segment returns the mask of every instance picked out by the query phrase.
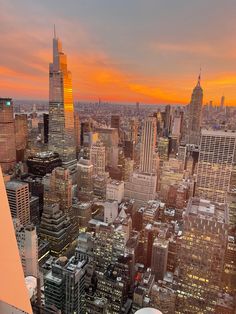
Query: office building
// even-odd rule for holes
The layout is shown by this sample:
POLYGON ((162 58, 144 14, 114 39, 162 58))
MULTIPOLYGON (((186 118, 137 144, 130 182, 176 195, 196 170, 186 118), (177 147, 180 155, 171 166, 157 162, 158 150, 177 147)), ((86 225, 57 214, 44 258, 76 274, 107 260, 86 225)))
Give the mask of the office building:
POLYGON ((154 200, 156 196, 156 194, 157 176, 153 174, 146 174, 134 172, 125 183, 125 187, 124 196, 128 198, 133 199, 140 202, 146 202, 150 200, 154 200))
POLYGON ((120 134, 120 116, 118 115, 112 115, 111 118, 111 128, 114 128, 118 130, 118 134, 120 134))
POLYGON ((44 204, 47 205, 58 203, 60 207, 60 211, 61 210, 65 213, 69 213, 71 209, 72 205, 72 180, 68 170, 61 167, 56 167, 52 172, 52 173, 44 177, 44 204))
POLYGON ((166 240, 162 238, 156 238, 153 243, 152 252, 152 256, 151 267, 152 271, 155 276, 155 280, 157 281, 159 280, 163 280, 166 272, 167 270, 168 247, 168 240, 166 240))
POLYGON ((56 306, 58 310, 65 314, 82 314, 86 313, 85 310, 85 267, 87 262, 85 260, 79 261, 76 255, 68 259, 64 256, 59 257, 52 265, 52 269, 44 276, 45 298, 45 304, 48 306, 52 305, 56 306))
POLYGON ((118 163, 118 151, 119 153, 118 145, 119 141, 118 130, 114 128, 97 128, 96 131, 97 132, 100 139, 104 145, 106 149, 106 165, 113 167, 116 167, 118 163))
POLYGON ((75 133, 75 139, 76 151, 76 155, 78 159, 78 156, 81 144, 81 130, 79 114, 76 111, 74 114, 75 133))
POLYGON ((184 215, 183 231, 179 253, 179 275, 177 279, 177 313, 200 313, 198 312, 214 313, 216 303, 220 289, 222 285, 222 279, 227 241, 228 215, 227 206, 224 204, 214 203, 208 200, 204 200, 195 197, 190 199, 184 215))
POLYGON ((20 223, 18 219, 13 219, 14 226, 16 238, 22 265, 24 272, 25 277, 30 276, 32 276, 36 278, 38 277, 38 239, 36 231, 36 228, 32 225, 28 225, 24 228, 20 223))
POLYGON ((47 174, 52 172, 54 168, 59 167, 62 165, 62 161, 59 156, 59 154, 55 152, 45 151, 46 152, 41 152, 30 155, 27 159, 28 172, 31 174, 38 176, 44 176, 47 174))
POLYGON ((93 174, 93 166, 90 160, 80 158, 79 162, 77 163, 78 171, 78 196, 80 200, 91 200, 93 193, 93 182, 92 178, 93 174))
POLYGON ((196 195, 203 198, 218 202, 225 202, 227 193, 229 189, 230 185, 231 176, 233 168, 235 155, 236 137, 236 133, 229 131, 222 131, 202 130, 201 135, 201 141, 199 151, 199 157, 197 171, 196 195))
POLYGON ((8 181, 6 184, 6 188, 8 200, 11 212, 12 217, 14 218, 18 218, 20 222, 24 227, 30 223, 30 205, 29 188, 28 184, 18 181, 8 181))
POLYGON ((66 55, 62 51, 62 46, 61 41, 57 38, 54 32, 53 45, 53 61, 49 67, 49 132, 48 147, 50 151, 59 153, 60 157, 65 164, 66 165, 76 159, 75 137, 74 122, 74 111, 72 93, 72 85, 71 74, 67 68, 67 62, 66 55))
POLYGON ((188 144, 196 144, 198 145, 200 141, 200 134, 202 115, 202 110, 203 96, 203 92, 200 82, 201 84, 201 79, 200 74, 198 80, 197 84, 192 93, 190 104, 188 106, 188 118, 187 135, 186 139, 188 144))
POLYGON ((49 114, 45 113, 43 115, 43 133, 44 137, 43 135, 44 143, 46 144, 48 143, 49 131, 49 114))
POLYGON ((106 151, 105 147, 101 141, 97 141, 94 145, 91 146, 90 155, 90 159, 93 166, 93 174, 96 175, 103 175, 105 174, 106 158, 106 151))
POLYGON ((121 202, 124 197, 124 181, 111 180, 111 181, 107 183, 106 190, 106 199, 109 200, 115 200, 119 203, 121 203, 121 202))
POLYGON ((27 115, 25 114, 16 114, 14 123, 15 125, 15 129, 16 149, 16 153, 17 161, 24 161, 24 157, 26 148, 27 148, 28 136, 28 124, 27 115))
POLYGON ((3 173, 7 173, 8 171, 13 169, 16 161, 16 154, 15 131, 14 124, 13 107, 13 103, 11 99, 9 98, 0 98, 0 165, 2 168, 3 173))
POLYGON ((155 151, 156 147, 156 119, 153 117, 149 117, 144 120, 144 123, 142 131, 141 143, 140 164, 140 172, 145 173, 151 174, 152 173, 156 173, 156 161, 155 159, 156 155, 155 151))
POLYGON ((41 219, 41 223, 39 229, 39 233, 40 239, 44 240, 49 242, 49 249, 51 250, 51 254, 58 257, 66 251, 72 240, 73 242, 74 231, 72 235, 72 226, 70 218, 59 208, 59 204, 51 204, 49 205, 45 205, 43 211, 41 219))

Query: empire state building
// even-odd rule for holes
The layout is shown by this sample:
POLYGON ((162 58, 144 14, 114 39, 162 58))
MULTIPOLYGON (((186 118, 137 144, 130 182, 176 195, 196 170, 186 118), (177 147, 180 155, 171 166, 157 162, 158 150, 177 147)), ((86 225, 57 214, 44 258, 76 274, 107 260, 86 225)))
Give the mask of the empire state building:
POLYGON ((60 40, 56 36, 55 32, 54 30, 53 47, 53 63, 50 63, 49 68, 49 146, 49 150, 59 153, 64 165, 76 159, 75 141, 74 124, 74 112, 72 92, 72 83, 71 74, 67 67, 67 60, 66 56, 62 51, 62 45, 60 40))
POLYGON ((202 110, 203 94, 203 90, 200 84, 201 78, 199 74, 197 85, 193 90, 190 104, 188 106, 188 139, 187 143, 190 144, 194 144, 198 145, 200 140, 200 133, 202 114, 202 110))

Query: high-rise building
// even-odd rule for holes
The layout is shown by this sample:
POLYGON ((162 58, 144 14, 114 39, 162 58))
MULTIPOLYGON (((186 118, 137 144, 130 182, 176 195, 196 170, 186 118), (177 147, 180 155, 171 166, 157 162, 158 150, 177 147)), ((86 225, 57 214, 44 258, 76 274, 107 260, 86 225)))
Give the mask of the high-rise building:
POLYGON ((118 130, 118 134, 119 134, 120 128, 120 116, 118 115, 112 115, 111 118, 111 128, 116 128, 118 130))
POLYGON ((101 141, 97 141, 94 145, 92 145, 90 152, 90 159, 93 166, 93 173, 96 175, 103 175, 105 174, 106 158, 106 151, 105 147, 101 141))
POLYGON ((0 165, 2 168, 2 172, 7 172, 13 168, 15 164, 16 160, 16 155, 15 132, 14 123, 13 108, 13 104, 11 99, 9 98, 0 98, 0 165))
POLYGON ((44 143, 46 144, 48 143, 49 127, 49 114, 45 113, 43 115, 43 129, 44 139, 44 143))
POLYGON ((59 209, 59 204, 53 204, 49 205, 45 205, 43 210, 39 232, 40 238, 49 242, 49 247, 51 251, 51 254, 55 256, 59 256, 66 251, 67 247, 74 239, 71 233, 72 225, 70 220, 68 216, 59 209))
POLYGON ((60 205, 60 209, 65 213, 66 213, 70 212, 72 205, 72 180, 68 170, 61 167, 58 167, 53 170, 51 175, 47 175, 44 179, 45 186, 44 193, 44 204, 48 205, 52 204, 57 203, 60 205))
POLYGON ((236 133, 228 131, 222 131, 202 130, 201 135, 201 140, 199 152, 199 156, 197 172, 196 195, 203 198, 218 202, 225 202, 226 194, 229 189, 231 176, 235 157, 236 137, 236 133))
POLYGON ((116 167, 118 163, 118 153, 119 151, 118 146, 119 140, 118 133, 117 129, 111 128, 97 128, 96 131, 98 134, 106 149, 106 165, 113 166, 111 167, 116 167))
POLYGON ((156 281, 164 279, 165 273, 167 269, 168 248, 168 240, 166 240, 162 238, 156 238, 153 243, 152 254, 152 260, 151 267, 152 271, 155 276, 155 279, 156 281))
POLYGON ((72 85, 71 74, 67 68, 67 62, 66 55, 62 51, 62 45, 60 40, 59 40, 54 33, 53 44, 53 63, 50 63, 49 70, 49 150, 59 153, 60 156, 65 164, 69 163, 76 158, 75 140, 74 121, 74 110, 72 94, 72 85))
POLYGON ((28 136, 28 126, 27 115, 25 114, 16 114, 15 117, 15 127, 16 147, 16 153, 17 161, 23 161, 24 159, 25 151, 27 146, 28 136))
POLYGON ((203 90, 200 84, 201 79, 200 74, 198 80, 198 81, 196 86, 193 91, 190 103, 188 106, 188 117, 187 138, 187 143, 190 144, 199 144, 200 138, 200 133, 202 114, 203 90))
POLYGON ((214 203, 208 200, 199 199, 195 197, 190 199, 183 218, 183 233, 181 241, 181 246, 179 252, 179 274, 177 280, 177 291, 178 292, 176 313, 214 313, 216 303, 222 284, 222 279, 226 247, 227 243, 228 213, 227 206, 224 204, 214 203))
POLYGON ((133 199, 139 202, 146 202, 150 200, 154 200, 156 195, 157 176, 154 174, 150 174, 140 173, 134 172, 125 183, 125 187, 124 196, 128 198, 133 199))
POLYGON ((121 203, 121 202, 124 197, 124 181, 112 180, 111 181, 107 183, 106 190, 106 199, 109 200, 115 200, 119 203, 121 203))
POLYGON ((30 210, 29 189, 29 184, 18 181, 8 181, 6 184, 6 188, 8 200, 11 212, 12 217, 14 218, 18 218, 20 222, 24 227, 30 223, 30 210))
POLYGON ((79 114, 76 111, 74 115, 75 131, 75 137, 76 153, 77 158, 78 156, 81 143, 81 130, 79 114))
POLYGON ((225 102, 225 96, 223 96, 221 97, 220 108, 223 109, 224 108, 225 102))
POLYGON ((93 182, 92 178, 93 172, 93 166, 90 160, 88 160, 81 158, 78 163, 77 165, 78 169, 78 196, 80 200, 89 200, 92 198, 93 192, 93 182))
POLYGON ((45 295, 45 302, 46 306, 50 306, 54 305, 57 309, 62 311, 62 313, 67 314, 84 314, 85 312, 84 306, 85 300, 85 274, 86 260, 80 261, 76 255, 68 259, 64 256, 59 257, 52 265, 51 271, 47 273, 44 277, 45 295))
POLYGON ((157 172, 156 171, 156 165, 155 161, 156 153, 155 155, 156 143, 156 119, 153 117, 149 117, 145 119, 144 124, 142 131, 141 147, 140 164, 140 171, 143 173, 148 173, 148 174, 157 172))
POLYGON ((29 173, 40 177, 44 176, 48 173, 51 173, 54 168, 59 167, 63 164, 60 158, 58 153, 47 151, 44 152, 41 152, 30 155, 27 160, 28 171, 29 173))
POLYGON ((13 219, 16 237, 19 251, 24 272, 25 277, 28 276, 32 276, 36 278, 38 277, 38 239, 36 231, 36 228, 32 225, 28 225, 24 228, 20 223, 18 219, 13 219))

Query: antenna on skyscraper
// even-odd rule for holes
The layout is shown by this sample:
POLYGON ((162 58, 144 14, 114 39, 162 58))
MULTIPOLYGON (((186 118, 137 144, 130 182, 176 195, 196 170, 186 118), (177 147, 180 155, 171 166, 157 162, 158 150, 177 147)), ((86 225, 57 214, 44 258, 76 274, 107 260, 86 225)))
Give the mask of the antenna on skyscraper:
POLYGON ((54 23, 54 38, 56 38, 56 27, 54 23))
POLYGON ((200 85, 201 77, 201 73, 202 69, 200 65, 200 69, 198 79, 198 85, 200 85))

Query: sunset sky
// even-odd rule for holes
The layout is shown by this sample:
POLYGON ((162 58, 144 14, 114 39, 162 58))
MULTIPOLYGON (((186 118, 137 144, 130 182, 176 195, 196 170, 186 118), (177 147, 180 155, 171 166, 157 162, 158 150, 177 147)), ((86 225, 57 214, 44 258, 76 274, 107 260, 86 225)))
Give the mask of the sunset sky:
POLYGON ((204 91, 204 103, 211 101, 218 104, 222 95, 226 96, 226 104, 236 105, 236 0, 93 0, 0 0, 0 36, 1 40, 0 57, 0 96, 7 96, 16 99, 48 99, 48 64, 52 58, 52 46, 53 26, 55 22, 58 36, 62 41, 63 50, 67 55, 69 68, 72 72, 74 100, 98 100, 119 102, 164 103, 188 103, 192 89, 196 83, 200 67, 202 68, 202 84, 204 91))

